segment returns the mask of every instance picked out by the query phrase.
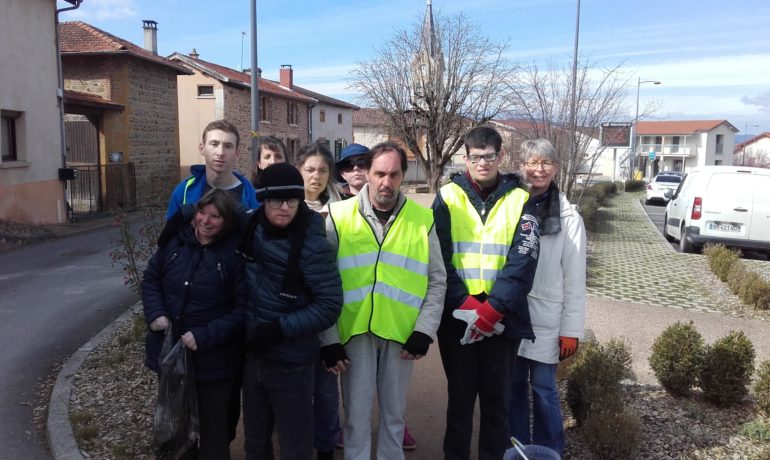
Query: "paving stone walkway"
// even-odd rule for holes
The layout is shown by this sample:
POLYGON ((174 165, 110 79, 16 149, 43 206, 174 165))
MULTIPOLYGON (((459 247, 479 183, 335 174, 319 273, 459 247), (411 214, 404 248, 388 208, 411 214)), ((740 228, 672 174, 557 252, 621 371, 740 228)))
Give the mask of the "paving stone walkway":
POLYGON ((708 270, 706 258, 700 255, 673 253, 644 213, 638 202, 638 194, 624 193, 611 199, 607 207, 601 209, 597 218, 602 221, 598 229, 590 238, 588 248, 588 266, 587 291, 590 295, 624 301, 710 312, 722 312, 719 301, 704 284, 698 273, 708 270))

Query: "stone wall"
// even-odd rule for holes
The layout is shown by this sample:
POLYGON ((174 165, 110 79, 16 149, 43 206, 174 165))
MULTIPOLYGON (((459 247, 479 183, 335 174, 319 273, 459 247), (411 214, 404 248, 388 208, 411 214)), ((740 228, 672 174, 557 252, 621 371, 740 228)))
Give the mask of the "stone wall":
MULTIPOLYGON (((266 93, 260 93, 260 97, 266 96, 270 98, 268 121, 260 121, 260 128, 259 132, 261 136, 271 135, 280 138, 288 148, 288 139, 297 139, 299 147, 309 142, 308 133, 308 103, 298 102, 298 122, 295 126, 287 124, 287 103, 289 99, 266 93)), ((251 96, 249 90, 229 86, 225 86, 224 93, 225 118, 233 123, 238 127, 241 138, 241 154, 237 170, 250 174, 252 163, 250 128, 251 124, 251 96)))
POLYGON ((177 103, 177 83, 176 72, 170 68, 131 58, 127 61, 128 71, 128 95, 126 108, 131 129, 128 134, 130 149, 129 160, 135 164, 136 170, 137 200, 142 204, 149 195, 155 192, 169 192, 178 183, 179 153, 179 141, 177 103))

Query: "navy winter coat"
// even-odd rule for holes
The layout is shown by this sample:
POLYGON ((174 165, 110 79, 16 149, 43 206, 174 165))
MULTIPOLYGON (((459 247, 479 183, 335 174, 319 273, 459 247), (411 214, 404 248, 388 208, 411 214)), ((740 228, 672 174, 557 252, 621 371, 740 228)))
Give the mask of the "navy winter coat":
MULTIPOLYGON (((245 314, 247 295, 242 258, 235 253, 238 241, 237 232, 232 232, 210 245, 202 246, 196 238, 190 225, 186 222, 164 246, 158 249, 149 262, 142 283, 142 295, 145 317, 148 325, 159 316, 165 316, 170 319, 176 339, 190 330, 194 336, 198 349, 192 353, 197 380, 217 380, 237 377, 242 373, 245 314)), ((146 366, 158 372, 158 357, 165 332, 149 331, 146 338, 146 366)))
MULTIPOLYGON (((505 315, 502 321, 505 326, 504 335, 514 338, 534 340, 528 308, 527 295, 531 290, 537 266, 537 247, 533 250, 524 243, 527 238, 539 242, 539 232, 536 217, 537 213, 534 201, 530 199, 524 206, 522 217, 529 215, 527 220, 533 224, 530 231, 535 235, 524 235, 518 222, 510 222, 517 228, 509 249, 506 262, 496 279, 488 298, 490 304, 499 312, 505 315)), ((437 234, 441 243, 442 253, 447 271, 447 291, 445 297, 445 306, 442 324, 448 321, 458 321, 452 317, 452 311, 460 307, 468 295, 468 290, 452 264, 453 248, 451 234, 451 217, 447 206, 439 192, 433 204, 434 217, 437 234)), ((465 174, 456 174, 450 179, 462 188, 481 217, 482 222, 486 220, 486 213, 482 211, 492 209, 497 201, 509 191, 522 185, 518 176, 513 174, 502 174, 497 188, 490 193, 484 202, 473 188, 465 174)))
POLYGON ((259 356, 263 359, 285 365, 305 365, 319 359, 319 333, 335 324, 341 311, 343 301, 341 280, 336 262, 336 254, 326 239, 324 222, 320 214, 309 210, 302 202, 298 212, 307 212, 304 244, 301 253, 299 268, 302 287, 296 300, 280 296, 287 265, 290 245, 290 239, 272 234, 259 223, 252 234, 253 261, 246 262, 246 269, 248 289, 247 334, 260 324, 279 321, 283 338, 259 356))

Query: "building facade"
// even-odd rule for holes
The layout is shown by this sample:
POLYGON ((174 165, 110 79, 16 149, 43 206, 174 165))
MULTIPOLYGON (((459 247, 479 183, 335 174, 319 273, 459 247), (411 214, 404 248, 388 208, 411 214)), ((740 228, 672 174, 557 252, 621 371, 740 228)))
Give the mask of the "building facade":
POLYGON ((4 0, 0 22, 3 37, 13 37, 13 43, 0 42, 0 151, 0 219, 33 224, 60 223, 66 221, 66 208, 63 182, 58 179, 58 169, 63 166, 62 135, 59 100, 57 96, 59 86, 56 41, 56 0, 4 0))
POLYGON ((738 165, 742 165, 758 167, 770 168, 770 133, 765 132, 749 139, 735 146, 733 158, 733 164, 738 165))

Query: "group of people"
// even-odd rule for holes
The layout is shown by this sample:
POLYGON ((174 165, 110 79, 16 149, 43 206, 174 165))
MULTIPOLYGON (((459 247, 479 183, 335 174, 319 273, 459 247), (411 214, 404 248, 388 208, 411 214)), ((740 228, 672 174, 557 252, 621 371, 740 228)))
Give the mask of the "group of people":
POLYGON ((520 174, 501 174, 502 139, 497 131, 485 125, 469 130, 464 139, 466 172, 454 175, 437 193, 431 210, 413 202, 400 191, 408 165, 406 152, 395 142, 383 142, 370 148, 350 143, 337 161, 321 142, 301 147, 295 165, 288 164, 283 144, 274 137, 262 137, 255 152, 251 182, 233 169, 239 157, 239 131, 227 121, 216 120, 205 127, 199 149, 206 165, 192 166, 191 175, 175 188, 169 201, 166 225, 143 278, 142 295, 148 327, 146 365, 157 371, 161 343, 168 328, 190 351, 195 371, 200 423, 197 459, 226 459, 242 409, 247 459, 273 459, 272 435, 276 432, 281 459, 318 459, 332 459, 335 446, 344 445, 344 459, 368 459, 372 450, 372 405, 376 394, 380 413, 375 455, 384 460, 404 458, 403 450, 415 445, 405 426, 407 391, 415 362, 425 356, 436 337, 447 380, 448 402, 443 448, 445 459, 470 459, 474 407, 478 397, 480 407, 479 458, 500 460, 510 444, 510 437, 564 451, 564 437, 556 381, 557 363, 575 352, 583 333, 585 290, 585 233, 580 216, 555 185, 559 157, 548 140, 525 141, 522 145, 520 174), (344 416, 339 415, 339 386, 344 416))

